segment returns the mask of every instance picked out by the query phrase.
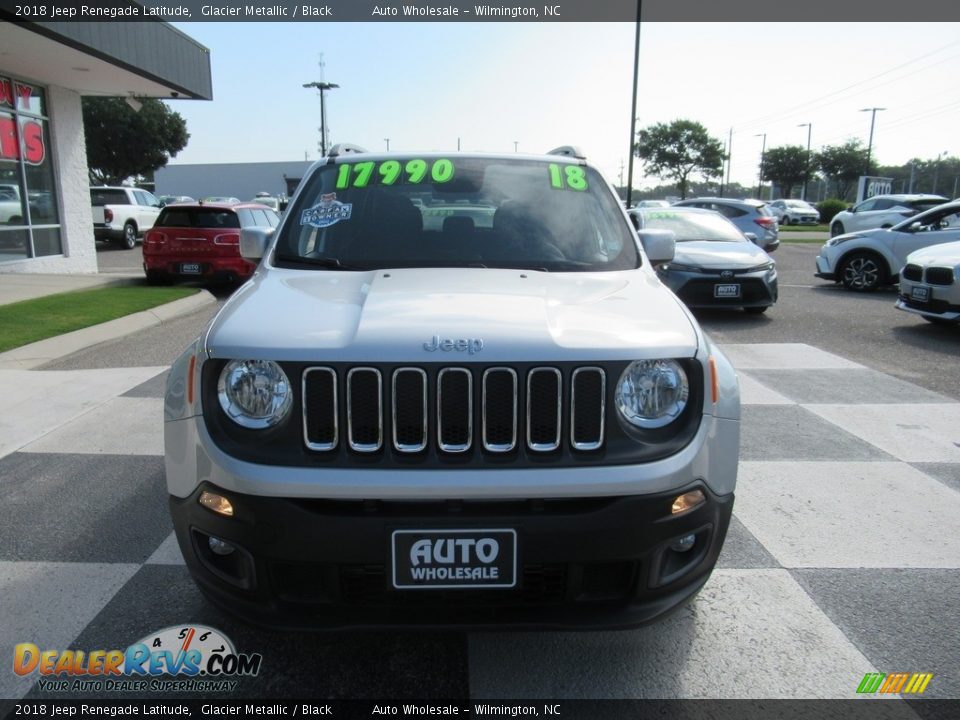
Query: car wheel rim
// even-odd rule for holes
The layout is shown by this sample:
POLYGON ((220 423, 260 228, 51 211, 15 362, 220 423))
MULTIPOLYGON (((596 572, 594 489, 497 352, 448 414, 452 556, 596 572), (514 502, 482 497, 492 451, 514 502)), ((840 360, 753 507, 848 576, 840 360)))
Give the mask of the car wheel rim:
POLYGON ((845 278, 850 287, 859 288, 869 288, 874 287, 877 283, 879 275, 879 269, 877 265, 873 260, 865 258, 857 258, 847 264, 845 274, 845 278))

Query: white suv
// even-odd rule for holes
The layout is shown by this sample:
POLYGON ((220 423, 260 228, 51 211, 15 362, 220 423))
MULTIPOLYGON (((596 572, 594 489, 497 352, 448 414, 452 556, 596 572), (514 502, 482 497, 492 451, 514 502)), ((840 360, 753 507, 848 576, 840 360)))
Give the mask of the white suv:
POLYGON ((717 560, 731 517, 739 448, 739 392, 735 372, 680 301, 657 278, 655 267, 673 257, 674 239, 666 230, 636 235, 610 184, 572 147, 545 156, 448 154, 373 154, 337 145, 304 178, 279 229, 243 229, 240 251, 261 266, 171 368, 165 402, 165 457, 170 506, 180 547, 196 583, 212 600, 255 622, 288 626, 510 625, 541 628, 633 626, 654 620, 699 592, 717 560))
POLYGON ((840 235, 832 238, 823 245, 816 259, 817 277, 842 282, 847 289, 858 291, 870 291, 896 282, 909 254, 922 248, 960 240, 960 201, 937 206, 925 212, 904 220, 890 229, 877 229, 840 235))
POLYGON ((935 195, 919 194, 900 194, 898 195, 878 195, 867 199, 850 208, 835 215, 831 222, 830 229, 831 237, 847 233, 878 228, 885 229, 901 223, 906 218, 946 202, 947 198, 935 195))

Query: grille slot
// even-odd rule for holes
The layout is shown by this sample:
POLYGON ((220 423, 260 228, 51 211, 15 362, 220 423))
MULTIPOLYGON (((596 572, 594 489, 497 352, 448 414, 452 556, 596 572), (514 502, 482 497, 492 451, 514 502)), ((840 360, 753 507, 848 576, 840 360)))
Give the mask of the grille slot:
POLYGON ((527 445, 532 451, 543 452, 556 450, 560 445, 562 414, 562 375, 557 368, 534 368, 528 373, 527 384, 527 445))
POLYGON ((483 448, 491 452, 508 452, 515 449, 517 441, 517 374, 513 369, 504 367, 486 369, 483 375, 482 409, 483 415, 483 448))
POLYGON ((302 387, 302 399, 304 410, 303 420, 305 443, 308 448, 315 451, 329 451, 335 449, 338 443, 338 416, 337 377, 333 368, 310 368, 304 372, 302 387))
POLYGON ((438 438, 439 448, 446 452, 456 453, 468 451, 472 447, 473 425, 473 395, 472 374, 465 368, 445 368, 438 374, 437 389, 438 438))
POLYGON ((378 369, 367 367, 352 368, 347 375, 348 440, 351 449, 357 452, 369 453, 379 451, 382 446, 383 423, 382 418, 382 376, 378 369))
POLYGON ((603 445, 605 406, 605 374, 602 368, 596 367, 577 368, 573 373, 571 384, 571 444, 575 450, 588 451, 599 449, 603 445))
POLYGON ((427 448, 428 424, 427 373, 420 368, 400 368, 394 371, 392 381, 392 419, 393 445, 398 451, 408 453, 419 452, 427 448))
POLYGON ((915 264, 907 264, 903 269, 901 275, 906 279, 913 281, 921 281, 923 272, 921 267, 915 264))
POLYGON ((518 368, 499 366, 475 371, 467 367, 422 368, 412 367, 309 367, 303 370, 301 385, 303 443, 308 450, 320 453, 341 450, 370 454, 384 450, 411 455, 428 451, 452 454, 468 453, 476 447, 486 453, 503 455, 523 450, 529 453, 550 453, 565 447, 576 452, 594 451, 605 444, 605 370, 600 367, 579 367, 566 372, 554 367, 518 368), (389 415, 385 416, 384 402, 389 402, 389 415), (480 387, 474 387, 474 371, 480 387))
POLYGON ((926 269, 926 281, 930 284, 935 285, 948 286, 953 284, 954 280, 954 270, 951 268, 931 267, 926 269))

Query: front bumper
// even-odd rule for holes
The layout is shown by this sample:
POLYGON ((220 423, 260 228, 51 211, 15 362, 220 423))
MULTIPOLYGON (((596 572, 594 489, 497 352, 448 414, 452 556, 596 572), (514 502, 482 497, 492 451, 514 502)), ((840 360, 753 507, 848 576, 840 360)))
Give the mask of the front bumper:
POLYGON ((830 280, 836 280, 836 275, 832 267, 829 258, 825 257, 822 253, 818 254, 815 260, 816 264, 816 268, 815 277, 830 280))
POLYGON ((748 307, 761 307, 774 305, 778 298, 778 278, 775 270, 737 274, 725 279, 718 273, 675 270, 661 271, 660 277, 689 308, 748 307), (739 285, 739 294, 735 297, 716 297, 716 289, 718 285, 739 285))
POLYGON ((925 284, 906 279, 900 276, 899 293, 895 308, 909 313, 950 322, 960 322, 960 287, 954 284, 946 286, 925 284), (925 302, 913 299, 913 289, 918 286, 928 288, 929 299, 925 302))
POLYGON ((170 497, 170 506, 178 540, 190 572, 203 592, 219 605, 253 623, 284 628, 341 629, 368 627, 510 627, 534 629, 589 629, 633 627, 656 620, 692 597, 704 585, 717 560, 731 517, 734 495, 715 496, 703 482, 693 481, 676 491, 638 496, 528 499, 487 501, 435 500, 400 501, 299 499, 255 496, 220 489, 205 482, 186 498, 170 497), (507 589, 478 588, 394 590, 391 583, 391 539, 394 529, 479 529, 507 527, 516 531, 516 587, 507 589), (233 518, 222 517, 199 505, 198 498, 203 489, 222 493, 230 499, 236 512, 233 518), (678 494, 698 487, 708 500, 685 515, 671 516, 670 506, 678 494), (229 542, 238 548, 228 556, 215 555, 209 548, 210 535, 229 542), (671 542, 689 533, 697 537, 693 548, 682 553, 669 548, 671 542))

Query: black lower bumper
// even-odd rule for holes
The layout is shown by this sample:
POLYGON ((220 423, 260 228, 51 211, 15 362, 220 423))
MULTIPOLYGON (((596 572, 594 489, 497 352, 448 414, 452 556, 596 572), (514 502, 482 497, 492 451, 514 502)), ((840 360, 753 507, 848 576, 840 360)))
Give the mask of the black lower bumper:
POLYGON ((211 600, 253 624, 294 629, 350 629, 370 627, 518 628, 533 629, 605 629, 634 627, 656 620, 694 596, 708 578, 717 560, 731 517, 734 496, 716 496, 700 483, 668 493, 647 496, 501 501, 357 501, 289 499, 244 495, 202 484, 190 498, 169 498, 178 541, 194 580, 211 600), (472 530, 505 527, 516 531, 516 587, 394 590, 392 580, 392 537, 395 530, 472 530), (228 496, 235 510, 233 518, 222 517, 199 505, 198 497, 205 489, 228 496), (677 495, 695 488, 703 490, 707 501, 689 512, 672 517, 671 506, 677 495), (236 550, 224 557, 210 550, 210 536, 232 543, 236 550), (695 535, 694 547, 681 552, 670 547, 679 537, 695 535))

